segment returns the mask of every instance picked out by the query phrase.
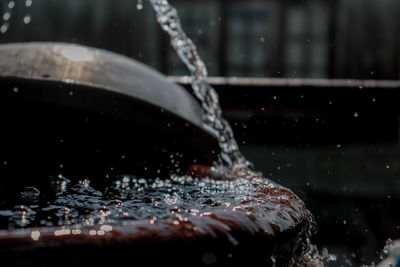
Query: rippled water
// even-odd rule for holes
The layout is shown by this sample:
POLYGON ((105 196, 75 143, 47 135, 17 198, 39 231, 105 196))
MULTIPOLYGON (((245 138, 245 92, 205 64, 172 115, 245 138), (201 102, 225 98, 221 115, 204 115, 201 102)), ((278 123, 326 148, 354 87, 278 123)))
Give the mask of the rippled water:
POLYGON ((190 176, 172 176, 167 179, 148 179, 131 176, 123 176, 119 177, 103 190, 97 190, 90 185, 90 180, 84 179, 73 185, 67 178, 61 176, 48 180, 53 186, 52 192, 43 199, 39 189, 30 186, 21 192, 20 204, 15 206, 13 210, 0 210, 0 216, 9 216, 8 228, 43 226, 55 226, 76 225, 89 226, 107 224, 122 224, 135 220, 154 221, 162 219, 172 219, 180 221, 209 212, 231 212, 242 214, 249 218, 253 216, 267 217, 268 224, 257 226, 262 227, 264 231, 270 232, 275 228, 281 231, 298 221, 302 220, 302 215, 306 211, 302 202, 297 199, 292 192, 268 180, 257 177, 243 177, 232 180, 219 180, 207 178, 194 178, 190 176), (282 205, 292 201, 294 205, 282 205), (279 205, 280 209, 275 208, 279 205))
POLYGON ((148 179, 131 176, 122 176, 114 178, 102 191, 92 187, 87 179, 74 183, 62 176, 48 179, 52 189, 43 195, 40 188, 28 187, 21 191, 16 205, 12 208, 0 210, 1 227, 11 229, 31 229, 31 240, 40 241, 40 227, 54 228, 54 236, 60 236, 81 234, 81 229, 91 229, 88 233, 104 227, 111 227, 131 225, 132 222, 140 222, 142 231, 144 227, 154 225, 163 236, 173 235, 178 225, 190 225, 190 229, 185 231, 192 231, 211 236, 223 235, 234 245, 240 244, 231 230, 237 229, 250 235, 257 236, 275 235, 301 225, 298 241, 303 252, 291 260, 302 266, 307 258, 300 256, 306 253, 309 243, 308 236, 315 230, 312 218, 302 201, 289 190, 250 172, 244 172, 242 168, 229 171, 235 178, 229 176, 224 179, 206 176, 197 178, 190 176, 172 176, 166 179, 148 179))

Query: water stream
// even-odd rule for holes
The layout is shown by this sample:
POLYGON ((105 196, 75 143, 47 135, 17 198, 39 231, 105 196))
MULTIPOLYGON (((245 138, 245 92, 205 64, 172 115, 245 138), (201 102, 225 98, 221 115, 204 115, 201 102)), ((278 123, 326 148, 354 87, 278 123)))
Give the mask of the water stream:
MULTIPOLYGON (((221 159, 221 163, 229 167, 225 170, 225 176, 231 175, 236 178, 241 177, 262 177, 257 173, 252 170, 252 163, 247 160, 240 151, 232 129, 227 120, 223 118, 218 96, 217 92, 207 83, 206 79, 208 75, 206 65, 199 55, 195 45, 183 30, 177 10, 166 0, 149 0, 156 14, 158 22, 163 30, 169 35, 171 44, 182 61, 186 66, 190 72, 191 82, 191 86, 195 95, 202 105, 203 111, 203 120, 204 126, 214 132, 218 138, 221 150, 220 155, 221 159)), ((325 250, 320 254, 317 248, 311 244, 307 238, 305 254, 305 261, 297 262, 298 265, 306 265, 323 266, 324 262, 335 261, 335 256, 330 254, 325 250)), ((307 217, 310 224, 308 236, 312 234, 312 224, 314 224, 314 220, 309 212, 304 210, 298 215, 307 217)), ((301 201, 298 198, 294 201, 301 201)))
POLYGON ((239 150, 238 145, 234 137, 233 131, 230 125, 222 116, 222 112, 219 103, 218 93, 206 82, 207 74, 207 69, 205 64, 198 54, 196 47, 192 40, 184 32, 176 9, 165 0, 149 0, 157 16, 157 20, 163 29, 170 37, 170 43, 190 72, 191 76, 191 85, 195 95, 202 105, 203 111, 203 119, 205 127, 214 132, 218 138, 221 149, 221 158, 223 162, 229 166, 235 166, 248 167, 252 164, 248 162, 239 150))

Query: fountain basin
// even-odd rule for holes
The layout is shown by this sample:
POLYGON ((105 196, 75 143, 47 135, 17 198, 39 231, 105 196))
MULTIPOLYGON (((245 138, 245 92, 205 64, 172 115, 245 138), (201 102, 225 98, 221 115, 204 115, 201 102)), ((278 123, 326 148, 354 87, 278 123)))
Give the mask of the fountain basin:
POLYGON ((0 158, 4 163, 0 169, 1 214, 0 219, 0 255, 4 264, 24 266, 53 266, 126 264, 127 257, 134 257, 134 262, 145 262, 150 265, 165 264, 200 266, 208 265, 225 266, 242 266, 246 264, 261 264, 273 266, 288 266, 302 257, 312 222, 303 202, 290 191, 261 177, 238 172, 235 177, 229 177, 208 167, 217 159, 219 149, 215 136, 202 126, 201 109, 192 96, 182 88, 167 82, 161 75, 134 61, 105 51, 75 45, 46 43, 1 45, 0 49, 1 119, 5 129, 0 158), (128 194, 128 198, 119 195, 114 198, 125 205, 133 198, 136 202, 128 210, 128 220, 119 220, 118 210, 109 211, 113 219, 105 222, 85 223, 86 219, 98 219, 97 215, 111 210, 116 205, 105 195, 114 189, 111 184, 120 173, 143 177, 128 194), (11 228, 4 227, 11 221, 5 210, 15 205, 20 216, 11 228), (71 184, 80 183, 78 188, 73 186, 66 192, 58 188, 60 177, 67 177, 71 184), (53 202, 66 207, 51 215, 53 221, 47 221, 46 212, 54 208, 53 202), (171 173, 182 175, 189 172, 190 176, 183 176, 184 183, 169 177, 171 173), (85 215, 66 219, 71 210, 85 215), (175 184, 173 188, 164 185, 167 180, 175 184), (160 212, 155 220, 151 212, 160 212), (156 203, 163 203, 163 209, 157 208, 156 203), (90 180, 90 187, 80 180, 90 180), (25 218, 28 213, 36 215, 29 219, 25 218), (150 184, 160 177, 154 188, 150 184), (57 216, 64 220, 57 224, 57 216))
MULTIPOLYGON (((206 177, 204 170, 195 174, 199 180, 195 180, 190 176, 184 179, 180 178, 172 181, 172 186, 167 186, 161 181, 156 191, 150 190, 152 182, 139 186, 138 190, 132 190, 136 200, 146 196, 139 206, 148 209, 148 214, 136 220, 116 221, 118 211, 107 206, 110 213, 109 221, 114 223, 103 222, 89 226, 84 224, 72 224, 73 220, 64 226, 48 227, 33 227, 22 229, 0 230, 0 253, 3 262, 31 267, 33 263, 48 266, 59 265, 63 266, 96 264, 102 266, 113 264, 123 264, 128 257, 139 263, 153 266, 173 264, 175 266, 209 266, 243 266, 244 264, 272 266, 293 266, 297 261, 301 261, 305 250, 310 229, 310 217, 303 203, 291 191, 260 177, 239 178, 234 181, 227 177, 210 178, 211 169, 206 177), (175 198, 165 197, 165 193, 170 191, 175 198), (146 197, 153 198, 152 201, 145 201, 146 197), (190 192, 190 196, 183 192, 190 192)), ((130 216, 139 216, 141 211, 130 208, 130 216)), ((128 202, 120 202, 120 207, 126 206, 128 202)), ((88 218, 96 218, 95 212, 88 218)), ((72 205, 68 205, 69 209, 73 213, 72 205)))

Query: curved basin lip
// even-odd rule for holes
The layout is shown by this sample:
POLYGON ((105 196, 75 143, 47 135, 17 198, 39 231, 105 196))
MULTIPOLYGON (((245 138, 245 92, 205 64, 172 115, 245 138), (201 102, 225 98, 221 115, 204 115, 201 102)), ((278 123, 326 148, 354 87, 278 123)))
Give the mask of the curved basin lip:
POLYGON ((216 138, 215 134, 204 126, 202 122, 202 111, 200 105, 190 93, 178 85, 170 83, 164 75, 140 62, 116 53, 101 49, 70 43, 48 42, 28 42, 24 43, 8 43, 0 45, 0 77, 14 79, 58 82, 86 86, 109 91, 136 98, 167 110, 191 123, 216 138), (155 87, 163 87, 161 90, 155 87))

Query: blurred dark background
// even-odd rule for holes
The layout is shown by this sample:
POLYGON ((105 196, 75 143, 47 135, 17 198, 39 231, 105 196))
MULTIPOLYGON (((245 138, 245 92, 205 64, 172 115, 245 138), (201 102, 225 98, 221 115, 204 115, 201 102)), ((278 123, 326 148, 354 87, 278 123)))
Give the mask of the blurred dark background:
MULTIPOLYGON (((396 79, 400 78, 400 4, 398 0, 228 0, 171 0, 180 13, 184 28, 195 42, 208 65, 210 75, 219 76, 284 77, 386 79, 396 79)), ((147 3, 142 11, 136 10, 136 0, 70 0, 61 2, 56 0, 24 0, 6 1, 2 0, 0 7, 2 11, 2 25, 9 25, 9 29, 0 36, 0 42, 40 40, 74 42, 107 49, 138 59, 170 75, 187 75, 186 70, 169 46, 167 38, 161 32, 147 3), (10 10, 9 5, 12 1, 14 7, 10 10)))
MULTIPOLYGON (((211 76, 235 77, 239 79, 217 79, 211 80, 220 96, 224 114, 231 123, 244 154, 268 177, 292 189, 304 200, 317 219, 319 232, 313 241, 321 248, 326 247, 339 258, 332 266, 346 266, 376 263, 386 240, 400 238, 400 81, 400 1, 396 0, 195 0, 170 0, 179 10, 184 28, 197 45, 211 76)), ((106 49, 137 59, 171 76, 189 75, 187 71, 170 47, 168 39, 159 29, 152 10, 145 0, 144 10, 137 10, 135 0, 24 0, 1 1, 0 42, 51 41, 72 42, 106 49)), ((180 78, 170 77, 186 86, 180 78)))

